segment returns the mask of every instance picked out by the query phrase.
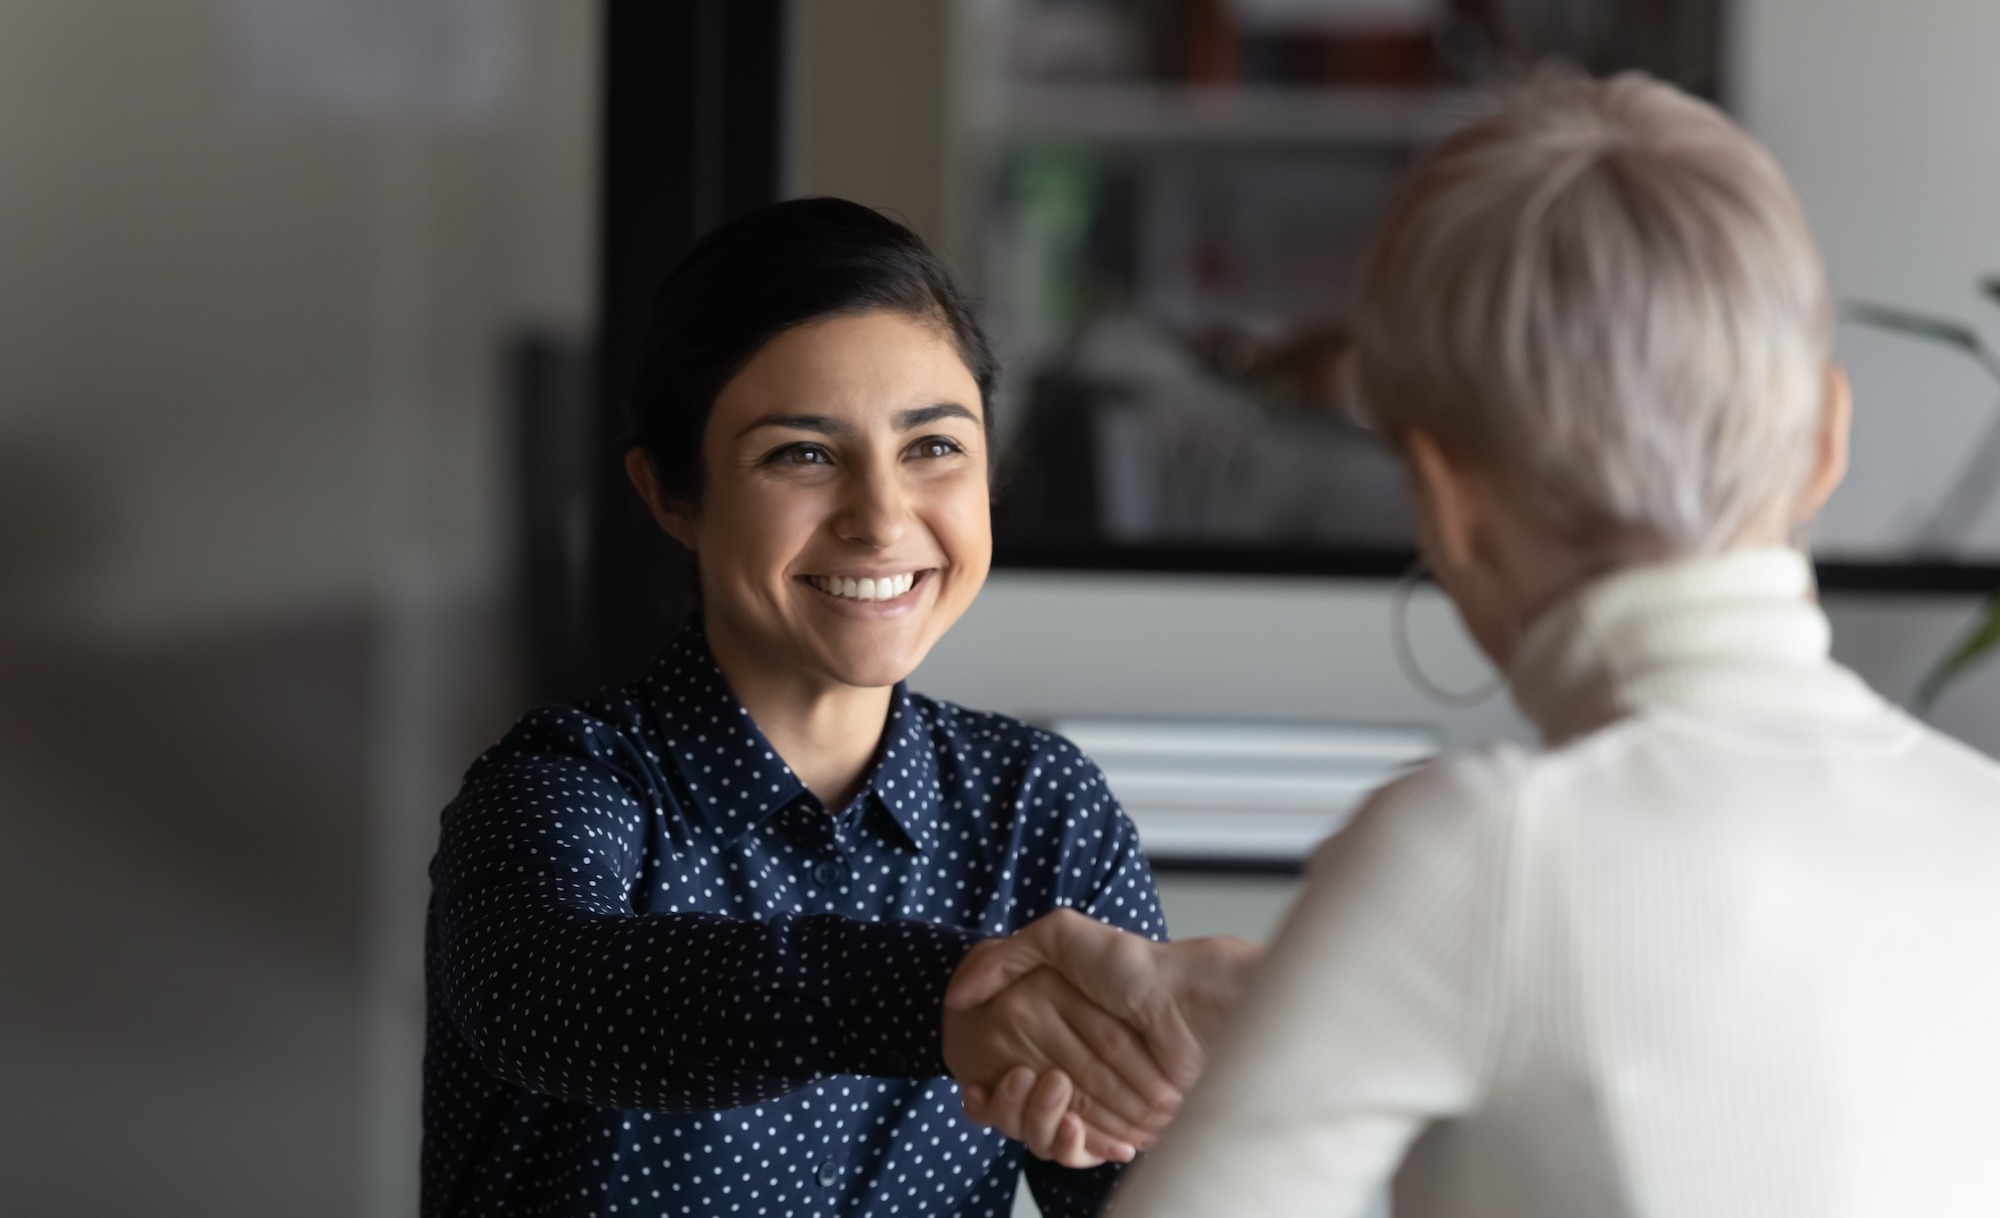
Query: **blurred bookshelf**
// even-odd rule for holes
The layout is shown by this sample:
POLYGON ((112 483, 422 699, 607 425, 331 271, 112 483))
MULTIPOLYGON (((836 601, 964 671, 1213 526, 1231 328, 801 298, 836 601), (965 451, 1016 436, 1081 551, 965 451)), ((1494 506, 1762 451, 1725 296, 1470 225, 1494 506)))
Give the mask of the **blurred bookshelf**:
MULTIPOLYGON (((1724 105, 1725 0, 961 0, 953 80, 949 243, 975 282, 1006 369, 997 411, 1003 458, 996 510, 996 562, 1021 569, 1395 578, 1416 557, 1400 467, 1367 431, 1353 424, 1340 388, 1348 319, 1368 240, 1401 176, 1428 147, 1491 110, 1506 84, 1551 61, 1601 74, 1637 68, 1724 105)), ((1979 469, 1910 481, 1891 450, 1857 451, 1857 484, 1895 489, 1863 498, 1815 536, 1822 588, 1887 595, 1969 595, 2000 587, 2000 516, 1943 545, 1924 526, 1972 482, 1982 505, 2000 497, 1979 469)), ((1992 406, 1970 401, 1933 412, 1949 424, 1992 406)), ((1927 451, 1958 451, 1926 433, 1927 451)))
POLYGON ((1367 239, 1401 177, 1422 150, 1490 110, 1499 84, 1550 58, 1602 71, 1637 65, 1710 97, 1717 93, 1721 0, 960 0, 953 80, 951 248, 970 268, 1007 371, 998 417, 1004 457, 995 531, 1001 563, 1069 569, 1291 571, 1379 577, 1407 566, 1412 534, 1399 466, 1344 410, 1338 370, 1367 239))

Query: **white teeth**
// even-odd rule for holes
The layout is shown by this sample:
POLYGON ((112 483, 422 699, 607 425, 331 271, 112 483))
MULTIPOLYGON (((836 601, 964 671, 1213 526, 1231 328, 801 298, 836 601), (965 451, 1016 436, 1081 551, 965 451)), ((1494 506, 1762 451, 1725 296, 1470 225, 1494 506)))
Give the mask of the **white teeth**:
POLYGON ((830 576, 813 577, 813 585, 834 596, 867 601, 896 599, 914 587, 916 572, 910 572, 899 575, 860 579, 830 576))

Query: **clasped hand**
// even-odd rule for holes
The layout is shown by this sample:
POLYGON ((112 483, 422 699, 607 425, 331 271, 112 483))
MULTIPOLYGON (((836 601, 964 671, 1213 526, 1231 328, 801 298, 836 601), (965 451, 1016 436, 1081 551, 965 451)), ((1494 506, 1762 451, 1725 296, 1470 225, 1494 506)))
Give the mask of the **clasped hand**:
POLYGON ((1127 1160, 1152 1144, 1206 1064, 1207 1048, 1262 950, 1245 940, 1223 936, 1160 944, 1063 908, 1039 919, 1010 938, 990 940, 974 948, 955 973, 945 999, 943 1053, 946 1066, 962 1086, 967 1116, 1024 1142, 1032 1153, 1074 1168, 1127 1160))

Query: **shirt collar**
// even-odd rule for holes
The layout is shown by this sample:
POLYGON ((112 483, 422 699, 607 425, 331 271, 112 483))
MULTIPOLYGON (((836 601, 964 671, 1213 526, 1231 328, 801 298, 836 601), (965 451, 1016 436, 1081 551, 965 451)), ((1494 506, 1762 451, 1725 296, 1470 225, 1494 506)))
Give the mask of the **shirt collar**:
MULTIPOLYGON (((725 843, 738 839, 787 806, 810 795, 801 780, 780 757, 729 686, 713 658, 698 617, 689 622, 652 663, 644 680, 666 753, 692 796, 692 818, 708 825, 725 843)), ((865 782, 848 812, 872 809, 886 816, 919 853, 928 853, 935 843, 940 791, 927 714, 903 682, 895 685, 882 739, 865 782)))

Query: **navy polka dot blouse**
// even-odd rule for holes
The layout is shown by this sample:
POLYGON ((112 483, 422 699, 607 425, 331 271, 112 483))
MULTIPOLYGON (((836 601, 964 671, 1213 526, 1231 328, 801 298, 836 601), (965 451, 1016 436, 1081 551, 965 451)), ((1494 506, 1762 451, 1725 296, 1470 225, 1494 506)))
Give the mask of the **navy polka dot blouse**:
MULTIPOLYGON (((1156 939, 1165 933, 1148 866, 1099 769, 1065 740, 1001 716, 975 713, 896 688, 881 750, 860 796, 834 815, 779 760, 717 671, 698 625, 690 625, 637 682, 569 707, 536 710, 476 762, 442 820, 428 930, 422 1213, 426 1215, 1008 1215, 1025 1157, 1020 1145, 967 1121, 940 1059, 940 999, 969 946, 1067 904, 1156 939)), ((1027 1157, 1025 1167, 1039 1206, 1052 1217, 1095 1213, 1117 1170, 1073 1171, 1027 1157)))

